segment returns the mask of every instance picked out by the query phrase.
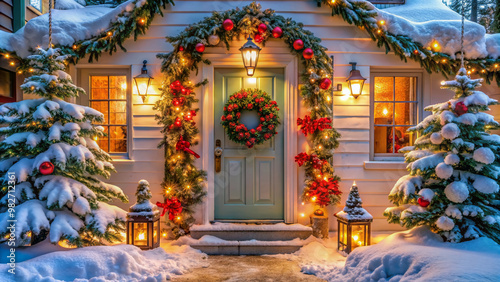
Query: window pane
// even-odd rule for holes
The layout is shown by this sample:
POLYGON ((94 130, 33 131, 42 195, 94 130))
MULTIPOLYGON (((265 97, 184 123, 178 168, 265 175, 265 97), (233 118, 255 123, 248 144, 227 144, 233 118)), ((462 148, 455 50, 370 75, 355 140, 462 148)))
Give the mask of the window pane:
POLYGON ((105 132, 107 136, 98 138, 97 142, 100 148, 105 151, 108 152, 109 150, 108 143, 108 139, 109 133, 108 135, 109 130, 107 126, 104 126, 104 132, 105 132))
POLYGON ((396 103, 395 108, 396 108, 395 117, 395 124, 398 125, 413 125, 415 124, 416 114, 415 107, 416 109, 416 104, 414 103, 396 103))
POLYGON ((395 127, 395 146, 396 152, 400 149, 407 146, 411 146, 414 145, 415 138, 415 134, 412 132, 407 132, 407 131, 409 127, 395 127))
POLYGON ((416 78, 414 77, 396 77, 395 80, 395 97, 396 101, 416 101, 416 78))
POLYGON ((392 77, 375 77, 374 82, 374 100, 377 101, 393 101, 394 97, 394 78, 392 77))
POLYGON ((91 76, 91 88, 103 88, 108 89, 108 76, 91 76))
POLYGON ((110 152, 126 152, 127 150, 127 127, 125 126, 110 126, 110 152))
POLYGON ((108 103, 110 102, 105 101, 101 101, 96 102, 92 101, 90 104, 90 107, 104 114, 104 122, 100 124, 108 124, 108 103))
POLYGON ((125 100, 126 98, 126 93, 127 87, 126 76, 110 76, 109 80, 110 82, 110 99, 121 99, 125 100))
POLYGON ((0 96, 12 98, 14 94, 12 90, 13 85, 14 73, 9 71, 3 70, 0 69, 0 96))
POLYGON ((126 102, 124 101, 111 101, 110 104, 110 113, 111 111, 110 120, 110 124, 126 124, 126 102))
MULTIPOLYGON (((35 8, 39 11, 41 12, 42 10, 42 0, 30 0, 30 5, 35 8)), ((23 6, 24 8, 24 5, 23 6)))
POLYGON ((392 153, 392 127, 388 127, 376 126, 374 128, 374 152, 377 153, 392 153))
POLYGON ((393 124, 393 114, 394 108, 393 110, 394 104, 392 103, 375 103, 374 110, 374 123, 377 125, 382 125, 393 124))

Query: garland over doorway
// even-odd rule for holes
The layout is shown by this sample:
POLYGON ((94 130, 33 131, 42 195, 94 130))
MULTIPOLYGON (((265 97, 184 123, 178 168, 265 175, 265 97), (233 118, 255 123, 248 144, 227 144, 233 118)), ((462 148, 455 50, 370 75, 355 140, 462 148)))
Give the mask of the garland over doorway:
POLYGON ((189 79, 192 71, 198 71, 199 63, 210 64, 209 60, 202 58, 206 46, 214 46, 222 42, 229 51, 231 41, 240 38, 245 38, 249 35, 264 46, 270 38, 281 38, 290 47, 290 52, 300 58, 305 70, 302 76, 303 84, 300 91, 304 104, 311 112, 302 119, 298 119, 297 123, 310 142, 310 153, 303 152, 296 157, 297 162, 305 167, 306 179, 302 200, 324 206, 337 203, 340 199, 338 187, 339 177, 335 175, 331 162, 334 150, 338 145, 339 134, 332 126, 331 92, 329 90, 331 83, 329 77, 332 73, 331 60, 326 53, 326 48, 320 44, 321 40, 308 31, 303 29, 303 24, 276 14, 270 9, 262 10, 260 4, 254 3, 247 6, 222 12, 217 12, 197 23, 192 24, 177 36, 166 38, 175 47, 173 52, 158 55, 162 60, 162 71, 165 75, 161 97, 154 109, 159 111, 157 118, 159 124, 163 125, 164 141, 159 145, 165 147, 165 177, 163 183, 165 200, 178 199, 182 205, 182 212, 168 222, 177 237, 189 232, 189 226, 194 222, 193 213, 193 205, 201 203, 206 193, 204 189, 205 172, 197 169, 194 165, 195 155, 178 146, 179 142, 186 142, 190 145, 197 144, 196 138, 199 130, 192 118, 199 110, 196 105, 198 101, 193 90, 199 86, 207 84, 207 80, 194 84, 189 79))

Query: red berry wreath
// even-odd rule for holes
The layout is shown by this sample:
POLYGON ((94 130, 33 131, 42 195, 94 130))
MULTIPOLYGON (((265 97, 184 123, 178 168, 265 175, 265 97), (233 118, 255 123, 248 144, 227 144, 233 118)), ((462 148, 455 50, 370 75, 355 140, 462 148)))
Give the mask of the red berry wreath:
POLYGON ((230 96, 228 101, 223 108, 223 115, 221 118, 221 123, 226 130, 229 139, 235 142, 251 148, 255 145, 261 144, 268 140, 276 134, 277 127, 280 123, 279 118, 279 109, 276 101, 271 100, 268 94, 258 89, 245 89, 237 92, 230 96), (241 112, 245 110, 256 110, 260 118, 260 124, 255 128, 251 129, 247 129, 245 125, 240 123, 241 112))

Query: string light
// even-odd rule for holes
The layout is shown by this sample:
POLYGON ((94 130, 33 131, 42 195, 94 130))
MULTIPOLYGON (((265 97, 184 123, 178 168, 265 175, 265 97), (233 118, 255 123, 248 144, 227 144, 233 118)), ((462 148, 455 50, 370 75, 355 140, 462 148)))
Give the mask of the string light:
POLYGON ((10 56, 9 54, 5 54, 5 58, 7 59, 11 57, 10 56))
POLYGON ((145 23, 145 19, 142 18, 139 20, 140 24, 144 24, 145 23))
POLYGON ((315 202, 317 198, 315 197, 317 196, 314 196, 310 199, 314 202, 315 202))
POLYGON ((302 216, 300 217, 305 217, 305 214, 303 213, 299 214, 302 216))
POLYGON ((322 148, 321 144, 320 146, 319 144, 318 149, 321 150, 322 148))
POLYGON ((305 205, 305 202, 302 202, 301 205, 305 205))
POLYGON ((29 72, 34 72, 34 70, 35 69, 31 68, 30 67, 29 72))
POLYGON ((448 61, 446 59, 442 59, 442 63, 446 63, 448 61))
POLYGON ((328 100, 326 101, 331 101, 331 97, 329 96, 328 95, 326 99, 328 100))
POLYGON ((177 220, 181 220, 181 217, 179 216, 178 215, 177 220))
POLYGON ((385 20, 380 20, 379 23, 381 25, 385 25, 385 20))
POLYGON ((500 66, 497 64, 495 64, 494 67, 497 68, 500 66))
POLYGON ((9 64, 12 66, 16 65, 15 64, 15 62, 11 61, 9 64))
POLYGON ((484 70, 481 70, 482 73, 486 73, 486 70, 482 69, 484 70))
POLYGON ((380 34, 382 32, 381 29, 378 29, 377 32, 378 33, 380 34))
POLYGON ((112 36, 112 32, 110 31, 108 31, 107 34, 107 36, 112 36))

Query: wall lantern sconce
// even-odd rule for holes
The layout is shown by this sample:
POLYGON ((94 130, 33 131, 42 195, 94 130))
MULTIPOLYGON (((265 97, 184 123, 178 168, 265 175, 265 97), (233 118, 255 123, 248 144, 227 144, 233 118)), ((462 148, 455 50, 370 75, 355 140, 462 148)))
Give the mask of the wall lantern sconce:
POLYGON ((247 73, 248 76, 252 76, 254 75, 257 64, 259 57, 259 55, 261 48, 258 46, 253 42, 251 37, 249 36, 247 42, 239 49, 242 55, 243 63, 246 69, 247 73))
POLYGON ((143 103, 144 103, 148 93, 148 89, 153 78, 147 73, 147 67, 146 69, 147 60, 143 60, 143 66, 141 70, 141 74, 134 77, 134 79, 138 93, 138 94, 142 99, 143 103))
POLYGON ((358 188, 354 182, 350 190, 350 193, 346 202, 346 205, 343 210, 335 214, 338 222, 338 251, 342 254, 346 256, 356 248, 363 246, 367 246, 371 244, 371 223, 373 220, 373 216, 366 211, 362 206, 362 202, 359 196, 358 188))
POLYGON ((350 89, 351 94, 356 100, 362 93, 363 87, 366 80, 361 74, 359 70, 356 69, 356 62, 349 62, 351 63, 348 63, 352 65, 352 69, 349 76, 347 80, 349 89, 350 89))

